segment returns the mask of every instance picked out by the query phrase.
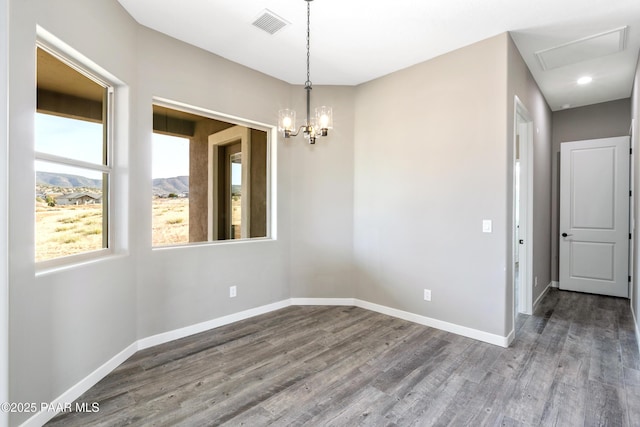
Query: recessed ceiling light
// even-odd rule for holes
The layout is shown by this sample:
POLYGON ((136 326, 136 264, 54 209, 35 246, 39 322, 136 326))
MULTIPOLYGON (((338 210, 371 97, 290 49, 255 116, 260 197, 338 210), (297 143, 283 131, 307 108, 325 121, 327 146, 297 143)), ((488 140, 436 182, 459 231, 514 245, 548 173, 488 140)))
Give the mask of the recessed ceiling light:
POLYGON ((584 85, 588 84, 592 82, 593 78, 589 76, 583 76, 578 79, 577 82, 580 85, 584 85))

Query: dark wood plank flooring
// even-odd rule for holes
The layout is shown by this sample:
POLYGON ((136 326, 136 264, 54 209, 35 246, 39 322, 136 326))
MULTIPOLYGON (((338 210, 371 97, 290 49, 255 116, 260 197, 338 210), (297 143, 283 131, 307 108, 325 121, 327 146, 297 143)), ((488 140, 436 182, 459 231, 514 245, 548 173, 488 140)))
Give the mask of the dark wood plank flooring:
POLYGON ((505 349, 358 308, 350 307, 291 307, 138 352, 81 397, 77 402, 100 403, 98 413, 63 413, 47 424, 53 426, 203 426, 218 425, 241 426, 286 425, 335 426, 640 426, 640 359, 628 300, 551 290, 532 316, 519 316, 517 337, 510 348, 505 349))

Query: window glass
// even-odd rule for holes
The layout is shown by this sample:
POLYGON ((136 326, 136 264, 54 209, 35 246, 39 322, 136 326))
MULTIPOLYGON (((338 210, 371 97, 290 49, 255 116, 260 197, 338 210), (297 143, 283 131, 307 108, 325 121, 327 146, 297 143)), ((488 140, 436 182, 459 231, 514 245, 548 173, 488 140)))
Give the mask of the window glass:
POLYGON ((181 244, 189 243, 189 139, 186 138, 154 133, 152 141, 152 168, 153 196, 152 233, 154 246, 181 244))
POLYGON ((90 170, 36 160, 36 262, 86 252, 95 251, 105 247, 103 240, 103 190, 106 179, 106 174, 90 170))
POLYGON ((38 46, 37 51, 37 108, 35 114, 35 261, 39 262, 97 251, 109 247, 109 221, 108 212, 110 169, 108 158, 107 121, 110 88, 69 62, 38 46))
POLYGON ((103 147, 104 141, 104 124, 46 114, 36 113, 36 123, 35 148, 37 152, 58 155, 90 163, 102 164, 104 153, 103 147))

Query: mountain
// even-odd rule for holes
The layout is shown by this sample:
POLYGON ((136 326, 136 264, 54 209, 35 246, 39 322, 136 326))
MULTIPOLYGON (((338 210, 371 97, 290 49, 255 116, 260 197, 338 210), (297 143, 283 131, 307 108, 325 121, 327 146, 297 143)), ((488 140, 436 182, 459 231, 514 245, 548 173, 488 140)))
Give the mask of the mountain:
POLYGON ((189 192, 189 176, 178 176, 180 177, 164 178, 159 178, 153 179, 153 194, 160 195, 174 193, 176 194, 187 193, 189 192))
MULTIPOLYGON (((36 184, 40 186, 64 188, 81 188, 102 190, 102 181, 97 179, 93 179, 81 176, 69 174, 45 172, 38 171, 36 174, 36 184)), ((189 192, 189 176, 179 176, 168 178, 159 178, 153 179, 153 195, 167 195, 171 193, 180 194, 189 192)))
POLYGON ((55 187, 68 188, 74 188, 79 187, 101 189, 102 187, 102 180, 96 179, 92 179, 77 175, 45 172, 38 171, 36 174, 36 184, 55 187))

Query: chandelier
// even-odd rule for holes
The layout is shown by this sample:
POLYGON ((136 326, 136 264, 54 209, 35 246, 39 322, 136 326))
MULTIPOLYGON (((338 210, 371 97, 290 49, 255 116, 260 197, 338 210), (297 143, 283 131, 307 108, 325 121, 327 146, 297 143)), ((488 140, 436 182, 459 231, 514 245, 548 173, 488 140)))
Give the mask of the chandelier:
POLYGON ((310 2, 314 0, 303 0, 307 2, 307 25, 306 48, 307 55, 306 60, 307 77, 304 88, 306 92, 306 119, 303 125, 294 132, 296 129, 296 112, 291 109, 283 109, 279 111, 279 115, 278 128, 285 138, 298 135, 302 131, 309 144, 315 144, 316 137, 321 136, 327 136, 329 129, 332 129, 332 111, 331 107, 322 106, 315 109, 315 114, 311 117, 310 106, 310 101, 312 86, 310 79, 310 2))

